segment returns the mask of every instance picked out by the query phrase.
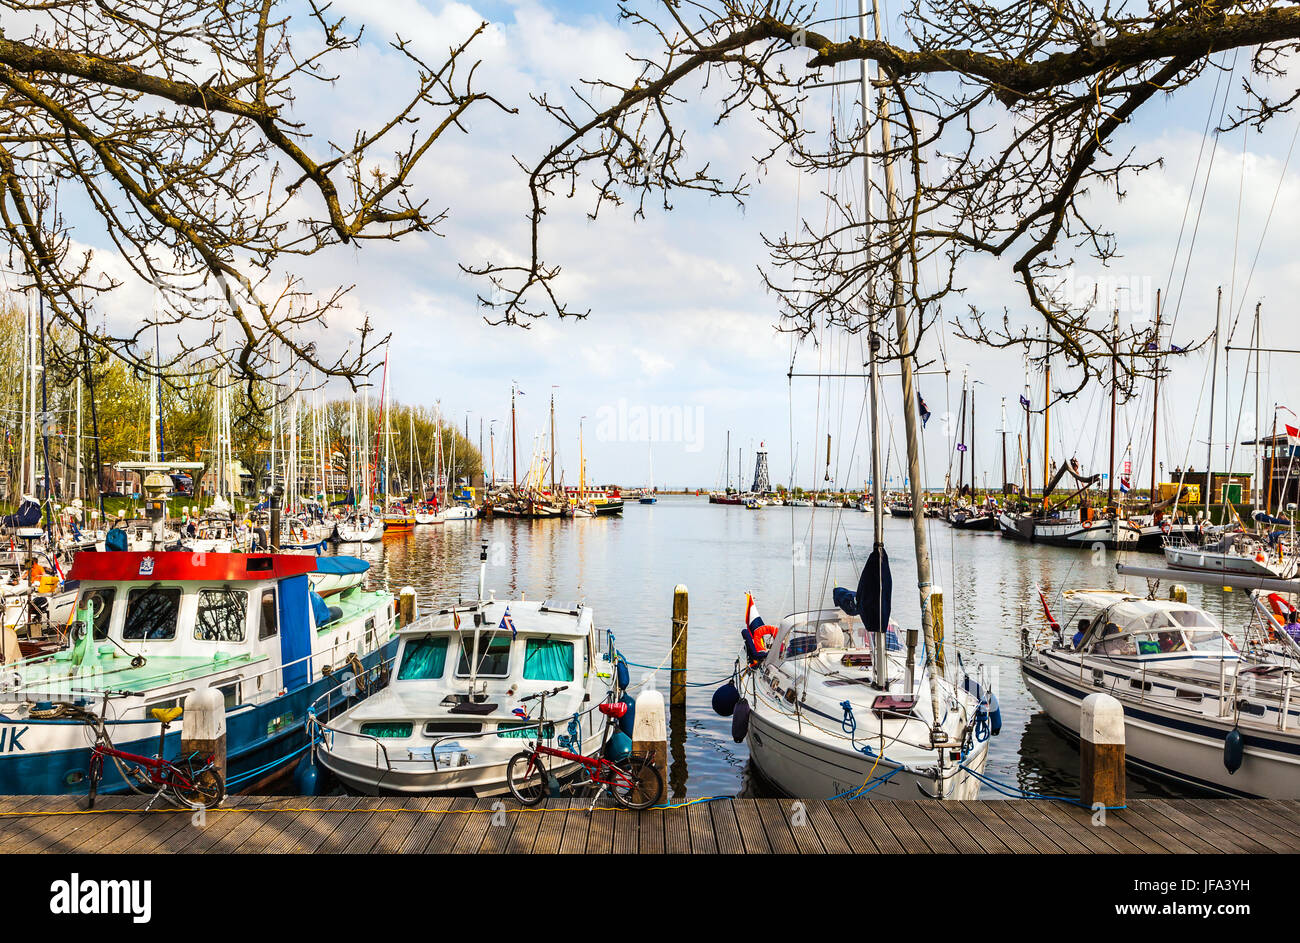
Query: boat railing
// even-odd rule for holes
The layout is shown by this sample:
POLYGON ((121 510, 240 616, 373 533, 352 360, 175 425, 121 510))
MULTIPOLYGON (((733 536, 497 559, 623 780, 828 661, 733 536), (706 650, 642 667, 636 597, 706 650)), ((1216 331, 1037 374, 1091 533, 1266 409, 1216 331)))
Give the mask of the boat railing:
MULTIPOLYGON (((372 742, 376 748, 375 764, 378 769, 382 757, 383 769, 390 772, 404 764, 426 764, 432 761, 434 771, 445 769, 472 770, 488 766, 499 765, 499 761, 443 767, 439 765, 437 750, 442 743, 502 737, 503 730, 499 725, 493 729, 473 733, 447 734, 432 739, 429 744, 430 759, 409 755, 405 758, 395 758, 390 755, 385 744, 376 736, 333 726, 319 719, 317 715, 309 711, 308 722, 312 740, 319 738, 329 751, 334 752, 334 739, 339 736, 372 742)), ((512 736, 518 736, 519 731, 536 730, 540 733, 545 725, 554 727, 572 721, 573 714, 565 718, 555 719, 539 719, 506 728, 512 736)), ((587 722, 588 735, 595 729, 591 719, 598 709, 598 705, 577 713, 580 740, 583 719, 587 722)), ((573 752, 582 752, 579 745, 573 752)))

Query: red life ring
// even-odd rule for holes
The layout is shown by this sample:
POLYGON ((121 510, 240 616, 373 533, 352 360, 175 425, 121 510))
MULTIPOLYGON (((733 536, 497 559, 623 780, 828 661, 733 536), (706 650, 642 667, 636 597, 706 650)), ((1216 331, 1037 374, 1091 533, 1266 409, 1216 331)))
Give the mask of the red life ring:
POLYGON ((768 638, 774 639, 777 633, 777 627, 770 625, 763 625, 753 631, 753 636, 755 648, 760 651, 767 651, 769 648, 768 638))
POLYGON ((1090 529, 1093 523, 1089 520, 1085 520, 1083 523, 1083 529, 1090 529))

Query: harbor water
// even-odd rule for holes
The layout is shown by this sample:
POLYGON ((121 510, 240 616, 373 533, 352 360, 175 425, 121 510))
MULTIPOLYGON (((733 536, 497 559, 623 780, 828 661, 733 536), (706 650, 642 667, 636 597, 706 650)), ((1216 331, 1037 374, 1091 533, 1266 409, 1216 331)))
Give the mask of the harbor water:
MULTIPOLYGON (((684 717, 671 718, 668 786, 673 799, 714 795, 772 796, 772 788, 751 772, 746 747, 733 741, 729 718, 718 717, 709 705, 714 688, 731 675, 738 657, 746 591, 752 593, 764 620, 774 625, 790 612, 828 605, 835 585, 854 588, 872 542, 872 516, 853 509, 713 505, 705 497, 662 495, 654 506, 629 502, 622 516, 566 520, 475 520, 422 527, 379 543, 342 546, 333 552, 355 554, 372 562, 371 583, 395 593, 408 584, 418 590, 423 611, 476 594, 481 545, 488 547, 487 589, 499 599, 550 599, 559 604, 584 603, 594 609, 597 627, 614 631, 617 645, 630 663, 633 685, 652 675, 659 690, 667 692, 673 592, 678 583, 689 589, 688 707, 684 717)), ((1056 616, 1064 622, 1074 611, 1057 594, 1061 588, 1125 588, 1141 597, 1149 593, 1146 580, 1116 575, 1117 553, 1048 547, 1004 539, 997 533, 958 532, 939 519, 927 520, 935 583, 943 588, 948 658, 959 652, 968 671, 981 662, 994 674, 1004 723, 990 750, 987 771, 996 781, 1030 793, 1077 796, 1079 758, 1075 747, 1050 725, 1023 684, 1017 662, 1024 628, 1035 631, 1043 624, 1036 586, 1047 591, 1056 616)), ((903 628, 917 625, 919 605, 910 520, 885 518, 885 542, 894 577, 893 618, 903 628)), ((1248 594, 1188 584, 1188 598, 1236 634, 1248 620, 1248 594)), ((1193 795, 1184 789, 1130 774, 1129 794, 1134 797, 1193 795)), ((1129 553, 1127 562, 1162 565, 1160 555, 1129 553)), ((982 798, 1001 798, 995 790, 984 788, 982 798)))

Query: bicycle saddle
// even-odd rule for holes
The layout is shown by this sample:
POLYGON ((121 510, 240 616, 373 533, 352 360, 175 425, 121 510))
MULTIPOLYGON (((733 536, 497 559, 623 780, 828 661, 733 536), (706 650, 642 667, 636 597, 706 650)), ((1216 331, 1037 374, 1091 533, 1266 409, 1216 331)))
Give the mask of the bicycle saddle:
POLYGON ((153 708, 150 712, 153 717, 160 722, 165 724, 170 722, 181 716, 183 712, 183 708, 179 706, 167 708, 153 708))
POLYGON ((627 714, 628 706, 625 702, 621 702, 613 703, 603 703, 598 705, 598 709, 601 713, 614 718, 621 718, 627 714))

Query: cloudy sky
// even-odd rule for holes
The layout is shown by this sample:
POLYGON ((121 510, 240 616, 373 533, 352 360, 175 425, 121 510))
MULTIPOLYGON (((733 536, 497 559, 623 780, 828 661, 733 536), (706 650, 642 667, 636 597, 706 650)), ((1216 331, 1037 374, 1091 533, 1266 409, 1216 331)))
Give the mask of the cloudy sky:
MULTIPOLYGON (((391 337, 391 376, 397 399, 440 406, 476 437, 495 420, 497 471, 506 471, 511 381, 519 384, 519 450, 525 458, 545 424, 553 391, 561 459, 574 480, 580 417, 591 477, 638 484, 652 473, 659 486, 717 487, 765 442, 774 480, 810 485, 826 478, 826 435, 832 434, 832 478, 860 488, 867 460, 862 381, 786 380, 791 363, 801 372, 857 371, 859 353, 844 341, 793 350, 790 336, 777 333, 775 300, 763 291, 757 269, 767 261, 760 236, 791 230, 799 216, 819 215, 818 182, 777 166, 758 178, 747 207, 681 194, 670 212, 651 210, 644 221, 619 211, 589 222, 587 201, 555 201, 547 218, 545 257, 563 266, 565 298, 592 314, 584 321, 540 320, 528 330, 486 325, 474 297, 484 287, 457 266, 520 257, 526 246, 526 183, 513 158, 532 163, 556 134, 528 94, 562 94, 581 77, 629 75, 628 50, 648 50, 651 37, 617 22, 615 4, 606 0, 465 3, 434 0, 334 0, 333 10, 367 26, 363 48, 335 62, 340 82, 303 91, 294 114, 323 138, 350 139, 353 128, 372 125, 390 87, 394 101, 413 79, 409 65, 384 44, 397 33, 434 58, 486 19, 493 26, 474 46, 483 61, 477 83, 520 111, 515 117, 480 108, 467 121, 468 134, 444 138, 425 164, 416 189, 451 213, 441 235, 332 251, 305 270, 321 284, 356 283, 336 329, 367 315, 391 337)), ((1246 346, 1255 303, 1262 302, 1266 344, 1298 347, 1294 303, 1300 196, 1290 152, 1297 126, 1295 116, 1281 116, 1263 133, 1202 137, 1217 78, 1210 74, 1173 101, 1152 101, 1120 140, 1144 158, 1165 155, 1164 167, 1129 182, 1124 200, 1098 194, 1095 205, 1119 236, 1123 256, 1105 274, 1100 296, 1117 298, 1132 318, 1150 317, 1156 288, 1166 289, 1166 324, 1178 312, 1173 341, 1186 347, 1213 329, 1216 287, 1224 286, 1224 332, 1241 315, 1232 344, 1246 346), (1182 249, 1174 252, 1190 201, 1182 249)), ((930 332, 924 353, 942 373, 921 377, 920 389, 935 416, 925 433, 928 483, 941 485, 954 441, 944 415, 958 410, 963 372, 978 380, 976 458, 981 482, 1000 478, 999 403, 1015 404, 1026 380, 1020 354, 982 349, 954 339, 950 329, 930 332)), ((1158 459, 1168 470, 1179 464, 1205 465, 1209 354, 1180 360, 1167 387, 1158 459)), ((749 171, 766 138, 744 119, 713 127, 704 101, 688 114, 690 152, 727 176, 749 171)), ((1075 454, 1090 469, 1106 462, 1105 392, 1092 392, 1053 414, 1052 455, 1075 454)), ((1023 296, 1005 261, 983 261, 962 271, 968 302, 1025 320, 1023 296)), ((1219 372, 1216 465, 1224 463, 1224 399, 1246 438, 1255 424, 1253 375, 1247 384, 1240 352, 1219 372)), ((1138 482, 1145 485, 1150 459, 1150 396, 1121 415, 1120 452, 1130 440, 1138 482)), ((1266 364, 1259 398, 1265 427, 1277 401, 1300 411, 1292 361, 1281 355, 1266 364)), ((896 379, 885 380, 891 473, 898 481, 902 425, 896 379)), ((1009 444, 1013 466, 1020 415, 1011 408, 1009 444)), ((1218 75, 1232 105, 1241 80, 1218 75)), ((1249 469, 1254 459, 1239 449, 1233 464, 1249 469)), ((1035 431, 1035 466, 1041 470, 1041 432, 1035 431)), ((1041 378, 1034 377, 1033 399, 1041 406, 1041 378)))

